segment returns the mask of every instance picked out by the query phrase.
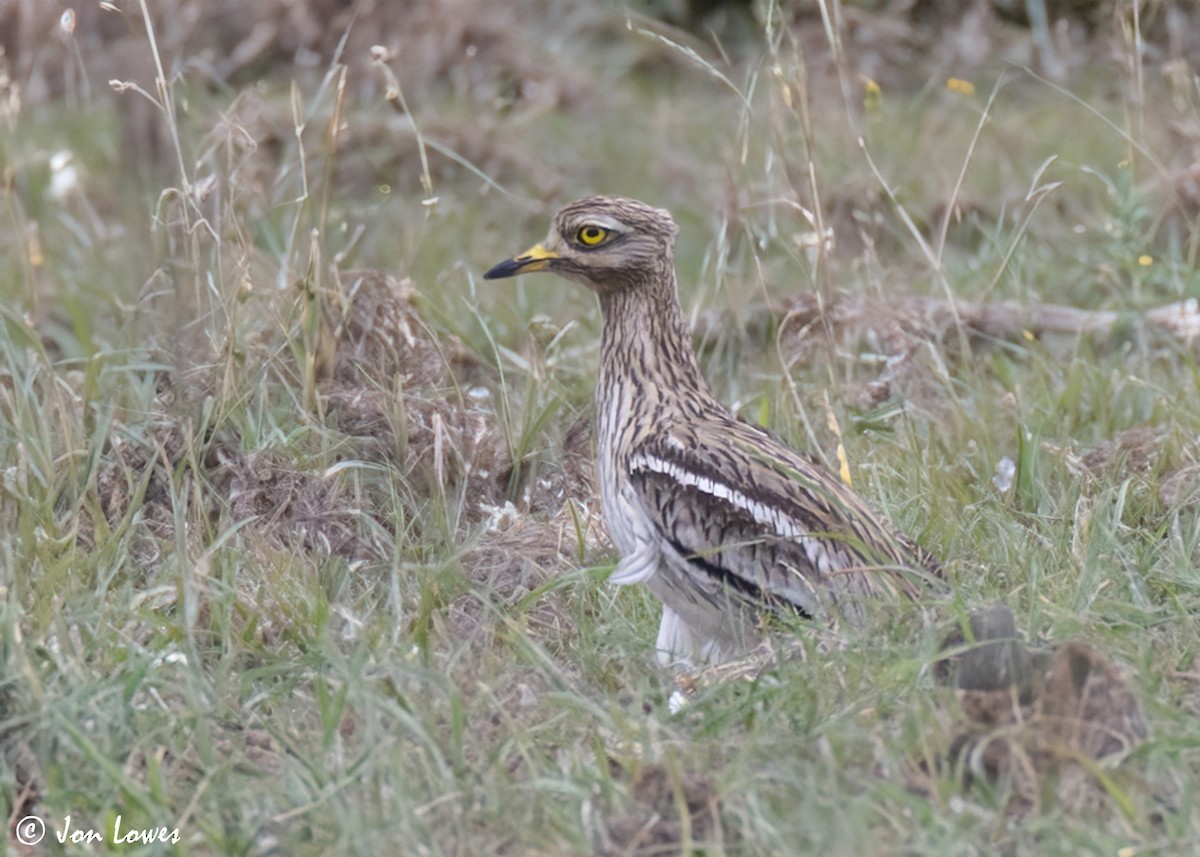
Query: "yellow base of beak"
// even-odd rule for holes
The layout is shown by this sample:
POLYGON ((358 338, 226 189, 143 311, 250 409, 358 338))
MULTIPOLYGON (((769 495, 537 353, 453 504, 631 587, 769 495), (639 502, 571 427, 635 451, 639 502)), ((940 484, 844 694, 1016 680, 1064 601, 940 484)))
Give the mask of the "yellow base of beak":
POLYGON ((543 271, 548 268, 552 260, 559 258, 559 254, 546 248, 540 243, 525 252, 511 259, 502 262, 494 266, 484 273, 484 279, 497 279, 510 277, 525 273, 543 271))

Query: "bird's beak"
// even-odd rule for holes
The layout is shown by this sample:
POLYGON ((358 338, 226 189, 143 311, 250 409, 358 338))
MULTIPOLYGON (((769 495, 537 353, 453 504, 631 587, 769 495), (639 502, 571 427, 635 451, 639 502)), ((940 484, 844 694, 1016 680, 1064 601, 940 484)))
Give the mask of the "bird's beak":
POLYGON ((515 257, 497 264, 484 273, 483 277, 488 280, 512 277, 523 273, 543 271, 548 268, 552 260, 560 258, 559 254, 539 243, 525 252, 515 257))

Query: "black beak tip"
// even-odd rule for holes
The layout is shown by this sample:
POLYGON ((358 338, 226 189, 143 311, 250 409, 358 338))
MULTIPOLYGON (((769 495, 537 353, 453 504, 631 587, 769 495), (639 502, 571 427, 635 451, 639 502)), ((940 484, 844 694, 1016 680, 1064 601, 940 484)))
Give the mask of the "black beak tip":
POLYGON ((518 272, 521 266, 514 259, 509 259, 495 265, 486 271, 483 275, 484 280, 491 280, 512 277, 518 272))

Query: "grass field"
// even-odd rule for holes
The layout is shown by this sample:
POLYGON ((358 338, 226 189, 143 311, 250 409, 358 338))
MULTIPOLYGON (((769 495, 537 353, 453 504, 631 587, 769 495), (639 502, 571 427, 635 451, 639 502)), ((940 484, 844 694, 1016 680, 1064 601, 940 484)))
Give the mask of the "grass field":
POLYGON ((840 22, 759 4, 757 17, 729 8, 691 29, 605 4, 421 2, 351 20, 335 3, 265 4, 232 29, 222 3, 120 4, 66 19, 19 0, 0 16, 12 35, 0 84, 0 659, 0 783, 13 853, 260 855, 408 854, 1189 854, 1200 848, 1200 339, 1147 320, 1149 310, 1200 298, 1200 24, 1190 3, 1153 2, 1052 31, 1054 63, 1034 49, 1029 29, 991 19, 913 23, 901 4, 818 5, 840 22), (814 629, 795 628, 800 656, 759 658, 739 676, 677 675, 654 661, 658 606, 643 589, 606 586, 613 564, 591 479, 591 404, 600 315, 588 292, 548 276, 484 284, 480 272, 541 238, 556 206, 591 193, 627 194, 672 209, 682 228, 676 263, 702 366, 722 401, 836 468, 840 442, 856 489, 944 560, 954 594, 940 602, 881 611, 830 647, 814 629), (1100 759, 1008 723, 980 728, 934 668, 943 639, 974 610, 1000 601, 1030 641, 1083 644, 1117 694, 1137 701, 1148 739, 1100 759), (1015 328, 940 324, 915 309, 920 299, 1017 307, 1015 328), (1116 314, 1088 336, 1050 332, 1041 325, 1048 304, 1116 314), (971 729, 1008 747, 1007 762, 956 749, 971 729), (178 842, 134 845, 112 841, 120 830, 179 829, 178 842), (29 846, 20 818, 42 818, 47 836, 29 846), (67 825, 100 841, 59 844, 67 825), (667 700, 683 685, 693 694, 676 714, 667 700))

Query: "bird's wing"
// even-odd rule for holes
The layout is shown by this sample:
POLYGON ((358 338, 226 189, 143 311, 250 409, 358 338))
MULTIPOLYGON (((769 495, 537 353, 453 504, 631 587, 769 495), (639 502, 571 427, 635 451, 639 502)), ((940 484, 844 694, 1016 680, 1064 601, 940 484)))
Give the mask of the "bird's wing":
POLYGON ((825 599, 839 600, 842 595, 918 594, 920 578, 939 575, 936 563, 869 508, 858 496, 824 469, 757 429, 733 420, 718 426, 674 426, 642 441, 631 452, 628 463, 630 485, 665 545, 685 561, 707 588, 719 584, 754 601, 784 602, 811 616, 825 599))

